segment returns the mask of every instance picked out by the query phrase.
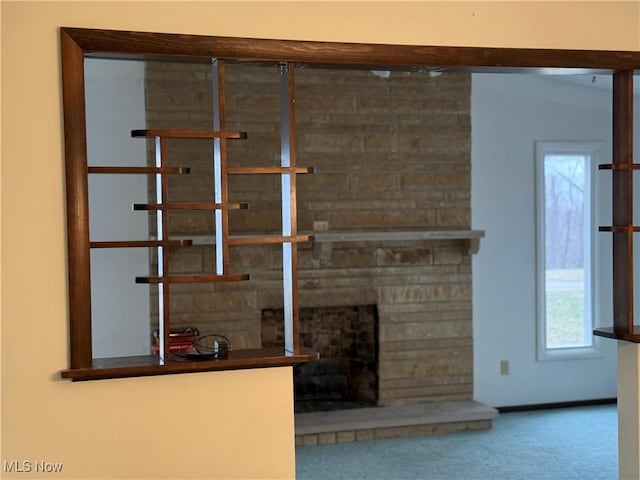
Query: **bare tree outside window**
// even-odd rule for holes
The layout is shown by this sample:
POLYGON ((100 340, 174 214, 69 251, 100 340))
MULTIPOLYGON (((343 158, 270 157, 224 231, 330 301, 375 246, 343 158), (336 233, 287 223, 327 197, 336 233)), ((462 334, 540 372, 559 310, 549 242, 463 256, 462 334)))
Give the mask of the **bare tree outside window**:
POLYGON ((594 321, 594 275, 595 215, 593 207, 593 170, 601 153, 601 142, 569 142, 551 141, 536 143, 536 229, 537 331, 537 346, 538 360, 548 360, 570 358, 588 358, 600 355, 599 344, 593 335, 594 321))
POLYGON ((585 155, 557 154, 544 155, 544 182, 545 252, 544 264, 545 268, 545 300, 546 340, 547 348, 559 348, 589 345, 591 341, 585 323, 589 321, 585 314, 588 299, 586 293, 585 258, 588 258, 587 249, 588 205, 587 190, 589 157, 585 155))

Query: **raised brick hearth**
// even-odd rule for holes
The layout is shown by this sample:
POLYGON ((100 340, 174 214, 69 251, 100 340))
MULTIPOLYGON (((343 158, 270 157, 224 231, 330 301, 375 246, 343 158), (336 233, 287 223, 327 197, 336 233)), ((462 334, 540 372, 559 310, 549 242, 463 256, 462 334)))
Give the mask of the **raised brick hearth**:
POLYGON ((296 446, 303 446, 391 438, 408 436, 490 429, 492 421, 498 414, 497 410, 474 401, 453 401, 449 402, 421 403, 412 405, 357 409, 359 410, 308 413, 296 415, 296 446))

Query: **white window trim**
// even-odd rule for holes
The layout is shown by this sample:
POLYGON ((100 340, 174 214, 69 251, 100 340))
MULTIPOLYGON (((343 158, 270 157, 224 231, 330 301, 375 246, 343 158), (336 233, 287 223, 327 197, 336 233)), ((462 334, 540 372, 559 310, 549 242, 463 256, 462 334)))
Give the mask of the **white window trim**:
POLYGON ((594 181, 602 142, 576 141, 535 142, 535 195, 536 217, 536 313, 537 335, 537 361, 562 360, 570 360, 587 358, 602 357, 601 338, 593 336, 592 330, 596 325, 596 280, 599 274, 598 269, 598 263, 595 259, 597 237, 595 233, 597 229, 595 216, 594 193, 594 181), (588 155, 590 160, 587 183, 588 212, 589 212, 587 229, 591 232, 587 239, 587 257, 588 267, 585 273, 586 277, 585 282, 587 286, 589 297, 589 305, 584 314, 589 315, 590 321, 586 327, 592 339, 591 345, 587 346, 556 348, 547 348, 546 343, 545 290, 545 215, 542 200, 544 196, 544 157, 549 154, 565 154, 588 155))

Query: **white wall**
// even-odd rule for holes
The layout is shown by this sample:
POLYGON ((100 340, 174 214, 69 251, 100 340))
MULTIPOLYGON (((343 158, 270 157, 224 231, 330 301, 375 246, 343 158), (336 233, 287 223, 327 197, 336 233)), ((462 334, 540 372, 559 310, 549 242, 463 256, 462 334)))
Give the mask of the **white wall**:
MULTIPOLYGON (((597 359, 536 361, 536 347, 534 149, 536 141, 603 141, 603 155, 597 163, 611 162, 611 93, 607 90, 561 82, 548 77, 501 74, 474 74, 472 84, 472 197, 473 227, 487 232, 473 261, 474 343, 474 395, 477 400, 493 406, 510 406, 616 397, 616 342, 598 338, 597 343, 603 355, 597 359), (510 375, 500 375, 500 360, 509 360, 510 375)), ((596 233, 596 323, 611 326, 611 249, 610 234, 596 233)), ((610 172, 595 172, 596 223, 604 226, 611 223, 610 204, 610 172)))
MULTIPOLYGON (((91 258, 93 356, 97 358, 150 354, 149 286, 134 284, 135 276, 144 276, 149 274, 149 249, 92 249, 91 258)), ((145 128, 144 68, 143 62, 87 59, 85 65, 88 164, 98 166, 146 166, 146 140, 130 138, 130 130, 145 128)), ((119 240, 148 240, 148 222, 145 212, 132 212, 132 203, 147 203, 147 177, 143 175, 89 175, 90 236, 92 241, 119 240)))

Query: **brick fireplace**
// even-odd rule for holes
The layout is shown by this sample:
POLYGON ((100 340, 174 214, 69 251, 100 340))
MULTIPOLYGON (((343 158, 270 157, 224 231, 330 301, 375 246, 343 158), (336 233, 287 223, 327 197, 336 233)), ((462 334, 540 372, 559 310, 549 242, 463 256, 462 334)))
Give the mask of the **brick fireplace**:
POLYGON ((329 305, 341 297, 354 304, 376 304, 378 313, 378 330, 379 352, 378 363, 379 405, 388 405, 472 398, 472 363, 470 257, 463 254, 460 241, 397 241, 382 245, 368 242, 332 243, 321 246, 316 261, 323 266, 322 273, 315 271, 312 279, 302 278, 300 284, 301 304, 329 305), (341 263, 356 260, 358 264, 347 266, 341 263))
MULTIPOLYGON (((470 227, 470 77, 466 74, 448 73, 436 76, 423 72, 392 72, 386 79, 366 71, 301 68, 297 73, 297 140, 299 164, 315 166, 315 173, 298 179, 298 222, 300 231, 316 231, 317 242, 299 245, 299 303, 302 310, 374 305, 377 312, 377 405, 385 406, 472 399, 473 379, 470 238, 464 234, 470 227), (460 231, 462 235, 420 236, 420 231, 460 231), (379 233, 392 232, 400 235, 386 236, 379 233)), ((250 272, 252 281, 232 284, 192 284, 172 286, 172 326, 194 326, 202 332, 225 334, 236 348, 260 347, 263 343, 263 311, 282 309, 280 249, 273 246, 233 247, 230 264, 233 272, 250 272)), ((229 144, 230 165, 272 165, 279 159, 279 83, 277 67, 227 65, 227 107, 229 128, 248 131, 248 140, 229 144)), ((147 65, 147 128, 210 128, 211 122, 210 66, 152 62, 147 65)), ((230 178, 230 200, 248 202, 251 208, 230 214, 230 230, 237 234, 276 232, 279 228, 279 178, 274 177, 239 176, 230 178)), ((213 230, 212 215, 171 213, 170 231, 193 237, 198 245, 172 253, 170 269, 174 273, 210 271, 215 258, 210 236, 197 236, 213 230)), ((174 141, 168 148, 174 163, 191 167, 192 174, 171 178, 171 201, 188 201, 212 190, 210 169, 211 151, 206 143, 174 141)))

